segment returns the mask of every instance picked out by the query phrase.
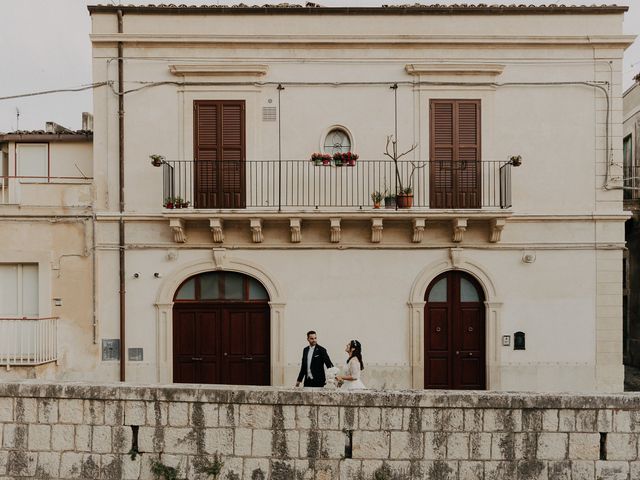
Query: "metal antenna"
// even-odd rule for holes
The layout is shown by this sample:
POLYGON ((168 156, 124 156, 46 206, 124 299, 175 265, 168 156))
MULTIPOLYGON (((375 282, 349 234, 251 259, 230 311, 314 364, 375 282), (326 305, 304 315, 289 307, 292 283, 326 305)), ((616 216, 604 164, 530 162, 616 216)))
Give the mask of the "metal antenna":
POLYGON ((16 107, 16 131, 19 131, 19 123, 20 111, 18 107, 16 107))

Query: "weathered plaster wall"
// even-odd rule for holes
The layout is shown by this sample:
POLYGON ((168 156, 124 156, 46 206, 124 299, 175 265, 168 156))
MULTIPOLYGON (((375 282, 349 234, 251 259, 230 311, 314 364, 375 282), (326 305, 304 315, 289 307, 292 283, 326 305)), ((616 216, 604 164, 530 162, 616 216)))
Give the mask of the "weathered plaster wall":
POLYGON ((165 465, 177 467, 181 478, 200 479, 196 468, 217 453, 224 462, 221 479, 402 479, 417 478, 469 480, 507 478, 556 480, 572 478, 582 480, 639 478, 638 435, 640 395, 603 395, 419 392, 356 392, 293 390, 268 388, 182 386, 153 388, 133 385, 57 384, 29 382, 0 385, 0 424, 3 442, 0 451, 0 477, 55 479, 86 478, 119 479, 150 479, 150 464, 159 460, 165 465), (351 436, 351 454, 346 447, 346 439, 351 436))

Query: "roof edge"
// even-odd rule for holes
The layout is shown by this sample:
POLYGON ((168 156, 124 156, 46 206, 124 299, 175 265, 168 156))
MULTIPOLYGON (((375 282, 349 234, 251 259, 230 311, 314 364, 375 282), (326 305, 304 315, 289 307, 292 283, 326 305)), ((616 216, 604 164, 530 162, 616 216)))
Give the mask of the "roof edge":
POLYGON ((168 4, 139 6, 131 5, 120 6, 116 5, 91 5, 87 7, 90 13, 116 13, 119 9, 124 13, 147 14, 174 14, 183 15, 196 14, 227 15, 231 14, 254 15, 273 15, 277 14, 290 15, 443 15, 517 15, 530 14, 534 15, 547 14, 622 14, 628 11, 628 6, 609 5, 581 6, 553 5, 528 6, 516 5, 431 5, 367 7, 338 7, 306 6, 290 4, 268 5, 250 7, 244 4, 237 6, 221 6, 217 5, 203 6, 180 6, 168 4))
POLYGON ((7 142, 81 142, 85 141, 88 142, 93 140, 93 132, 80 130, 72 133, 48 133, 40 131, 22 131, 2 133, 0 131, 0 143, 7 142))

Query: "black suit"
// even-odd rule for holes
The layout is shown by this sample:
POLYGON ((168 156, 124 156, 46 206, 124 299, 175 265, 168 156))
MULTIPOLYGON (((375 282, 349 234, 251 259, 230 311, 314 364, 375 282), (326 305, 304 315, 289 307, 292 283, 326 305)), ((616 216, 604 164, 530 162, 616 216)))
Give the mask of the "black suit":
POLYGON ((304 387, 324 387, 326 380, 324 366, 330 369, 333 365, 327 353, 326 349, 316 344, 311 363, 310 368, 312 379, 307 377, 307 358, 310 346, 304 347, 302 358, 300 371, 296 382, 302 382, 304 377, 304 387))

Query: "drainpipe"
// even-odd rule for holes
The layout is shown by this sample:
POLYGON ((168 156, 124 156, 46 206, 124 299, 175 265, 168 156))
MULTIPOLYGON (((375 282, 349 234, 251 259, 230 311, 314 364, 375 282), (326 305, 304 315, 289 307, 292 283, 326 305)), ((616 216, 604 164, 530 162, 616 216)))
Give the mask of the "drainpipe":
MULTIPOLYGON (((125 233, 124 212, 125 208, 124 197, 124 106, 123 59, 123 42, 119 41, 117 45, 118 51, 118 123, 119 141, 118 150, 119 164, 119 210, 120 214, 119 225, 119 308, 120 352, 120 381, 126 381, 126 323, 125 302, 126 298, 125 285, 125 233)), ((123 34, 123 14, 122 10, 117 10, 118 33, 123 34)))

